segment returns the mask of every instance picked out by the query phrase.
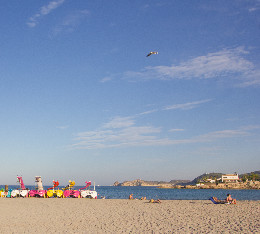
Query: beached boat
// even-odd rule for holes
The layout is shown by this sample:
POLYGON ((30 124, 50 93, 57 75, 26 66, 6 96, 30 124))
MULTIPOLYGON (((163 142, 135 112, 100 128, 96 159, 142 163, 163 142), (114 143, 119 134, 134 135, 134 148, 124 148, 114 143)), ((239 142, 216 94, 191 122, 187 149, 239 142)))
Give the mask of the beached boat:
POLYGON ((78 190, 73 190, 73 188, 75 184, 75 182, 70 180, 69 182, 69 186, 68 184, 64 189, 63 193, 63 197, 68 198, 66 197, 80 198, 80 191, 78 190))
POLYGON ((91 181, 86 181, 86 183, 85 181, 86 185, 85 187, 80 189, 80 194, 82 198, 92 198, 97 199, 97 192, 95 191, 95 187, 94 185, 94 190, 90 190, 87 188, 91 185, 91 181))
POLYGON ((11 191, 11 197, 28 197, 29 193, 30 190, 26 188, 25 187, 24 182, 23 184, 23 180, 21 176, 17 176, 17 181, 19 182, 20 186, 20 188, 19 189, 15 189, 11 191))
POLYGON ((13 191, 8 189, 8 185, 5 185, 5 190, 3 187, 0 191, 0 197, 9 197, 10 199, 11 195, 11 191, 13 191))
POLYGON ((59 183, 58 181, 54 181, 53 179, 53 187, 47 189, 47 196, 48 198, 53 197, 59 197, 59 198, 63 197, 63 191, 58 189, 56 189, 59 184, 59 183))
POLYGON ((46 192, 48 191, 43 189, 43 188, 41 176, 35 176, 35 184, 36 182, 35 190, 30 190, 29 195, 31 197, 43 197, 45 198, 46 196, 46 192))

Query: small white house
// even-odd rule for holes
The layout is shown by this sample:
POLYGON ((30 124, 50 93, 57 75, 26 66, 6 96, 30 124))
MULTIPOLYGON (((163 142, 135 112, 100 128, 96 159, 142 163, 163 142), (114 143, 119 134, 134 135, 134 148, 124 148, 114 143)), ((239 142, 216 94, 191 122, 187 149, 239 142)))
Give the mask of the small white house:
POLYGON ((206 182, 215 183, 216 181, 217 180, 211 179, 207 179, 206 182))
POLYGON ((224 174, 226 175, 222 175, 222 182, 236 182, 240 179, 239 178, 238 174, 224 174))

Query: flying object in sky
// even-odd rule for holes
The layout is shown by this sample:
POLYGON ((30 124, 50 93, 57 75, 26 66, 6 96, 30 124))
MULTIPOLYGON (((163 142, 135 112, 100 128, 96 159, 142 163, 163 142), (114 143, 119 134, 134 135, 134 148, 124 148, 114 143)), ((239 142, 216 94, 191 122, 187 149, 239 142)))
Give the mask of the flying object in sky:
POLYGON ((149 55, 148 53, 146 57, 148 57, 153 54, 158 54, 158 52, 150 52, 149 55))

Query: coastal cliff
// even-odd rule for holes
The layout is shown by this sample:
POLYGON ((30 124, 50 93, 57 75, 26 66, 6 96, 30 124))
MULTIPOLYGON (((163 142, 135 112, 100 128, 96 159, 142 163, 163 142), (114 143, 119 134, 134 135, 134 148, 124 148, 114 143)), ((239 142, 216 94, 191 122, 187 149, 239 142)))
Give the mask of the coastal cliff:
POLYGON ((158 187, 162 186, 167 187, 171 187, 178 184, 184 184, 190 182, 189 180, 173 180, 169 182, 159 181, 146 181, 139 179, 135 179, 137 180, 130 181, 126 181, 122 183, 120 183, 117 181, 115 182, 113 186, 151 186, 158 187))

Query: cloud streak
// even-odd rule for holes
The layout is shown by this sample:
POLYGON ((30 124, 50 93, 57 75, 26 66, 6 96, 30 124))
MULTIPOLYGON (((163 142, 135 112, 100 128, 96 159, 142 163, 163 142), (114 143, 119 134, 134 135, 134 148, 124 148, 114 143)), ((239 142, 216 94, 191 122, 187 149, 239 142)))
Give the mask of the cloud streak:
MULTIPOLYGON (((70 33, 74 31, 77 26, 81 23, 84 18, 90 14, 88 10, 78 10, 80 11, 76 11, 68 15, 63 19, 61 23, 57 24, 52 31, 52 36, 56 36, 62 33, 70 33)), ((103 81, 104 82, 107 80, 103 81)))
MULTIPOLYGON (((136 120, 138 117, 160 111, 177 110, 190 110, 199 107, 200 105, 211 101, 211 99, 203 100, 173 105, 159 109, 155 109, 146 111, 132 116, 124 117, 115 117, 108 122, 102 125, 100 129, 93 131, 82 132, 77 134, 74 140, 78 142, 70 146, 75 149, 86 149, 109 148, 114 148, 126 146, 136 146, 159 145, 167 145, 184 143, 186 140, 173 140, 166 138, 161 138, 156 135, 161 133, 161 128, 150 126, 136 126, 136 120)), ((179 132, 184 131, 184 129, 170 129, 169 132, 179 132)))
POLYGON ((211 101, 211 99, 207 99, 205 100, 197 101, 180 104, 177 104, 165 107, 163 110, 172 110, 176 109, 187 110, 193 109, 197 107, 201 104, 206 103, 211 101))
POLYGON ((32 28, 36 26, 38 23, 39 19, 46 15, 50 14, 51 12, 63 4, 65 0, 55 0, 50 2, 46 5, 42 6, 38 12, 31 17, 29 19, 27 23, 28 26, 32 28))
POLYGON ((122 75, 124 79, 131 80, 149 80, 153 79, 164 80, 169 80, 182 79, 186 80, 193 79, 211 79, 233 77, 237 79, 245 80, 244 86, 249 85, 256 84, 260 84, 259 77, 259 71, 256 69, 254 64, 245 58, 245 56, 250 53, 242 47, 238 47, 234 49, 224 49, 220 51, 197 57, 186 61, 179 64, 174 64, 170 66, 162 66, 146 67, 140 71, 127 71, 122 75))
POLYGON ((135 117, 115 117, 109 122, 104 124, 101 128, 94 131, 89 131, 78 133, 75 138, 76 143, 70 146, 73 149, 95 149, 114 148, 129 147, 152 146, 168 146, 173 145, 188 144, 201 143, 214 142, 223 139, 229 138, 246 137, 251 135, 253 130, 260 128, 260 126, 251 126, 241 127, 237 129, 226 129, 219 131, 215 131, 204 134, 199 135, 188 138, 180 139, 175 139, 179 132, 185 131, 182 129, 170 129, 168 132, 175 134, 175 138, 163 137, 164 133, 162 127, 146 126, 137 126, 135 117))

